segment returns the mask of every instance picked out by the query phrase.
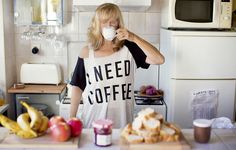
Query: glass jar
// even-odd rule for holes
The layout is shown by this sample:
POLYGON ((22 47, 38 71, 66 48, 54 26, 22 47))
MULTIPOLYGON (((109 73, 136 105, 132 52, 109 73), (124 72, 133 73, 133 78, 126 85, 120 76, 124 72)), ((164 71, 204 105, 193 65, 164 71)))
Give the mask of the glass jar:
POLYGON ((210 139, 211 133, 211 123, 213 123, 209 120, 205 119, 197 119, 193 121, 194 129, 194 138, 196 142, 201 143, 208 143, 210 139))
POLYGON ((94 141, 95 145, 102 147, 110 146, 112 143, 112 126, 113 122, 111 120, 107 119, 99 119, 101 120, 97 120, 93 122, 94 134, 94 141))
POLYGON ((3 106, 5 104, 4 95, 3 97, 3 92, 0 88, 0 106, 3 106))

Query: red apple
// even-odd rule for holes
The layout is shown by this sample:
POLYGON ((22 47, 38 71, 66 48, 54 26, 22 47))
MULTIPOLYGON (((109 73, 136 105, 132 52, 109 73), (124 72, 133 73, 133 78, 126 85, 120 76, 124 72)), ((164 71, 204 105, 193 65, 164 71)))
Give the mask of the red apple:
POLYGON ((52 137, 55 141, 60 141, 58 142, 66 141, 70 138, 71 132, 70 126, 64 122, 60 122, 56 124, 55 124, 50 127, 50 133, 52 137))
POLYGON ((77 118, 73 117, 75 118, 70 118, 67 122, 67 123, 71 128, 71 136, 75 137, 80 135, 82 131, 83 125, 81 120, 77 118))
POLYGON ((66 122, 64 118, 60 116, 54 116, 52 117, 51 117, 48 124, 49 124, 49 127, 51 127, 51 126, 60 122, 64 122, 65 123, 66 122))

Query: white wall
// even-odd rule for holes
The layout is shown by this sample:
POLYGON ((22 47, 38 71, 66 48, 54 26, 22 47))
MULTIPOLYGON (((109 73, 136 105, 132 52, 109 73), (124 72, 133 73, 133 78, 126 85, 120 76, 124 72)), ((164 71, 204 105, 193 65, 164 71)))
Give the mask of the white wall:
MULTIPOLYGON (((0 76, 0 88, 4 91, 5 95, 6 102, 10 104, 10 109, 8 110, 14 110, 14 103, 12 97, 12 95, 7 94, 7 89, 12 86, 12 85, 16 80, 16 74, 15 67, 16 69, 15 56, 15 48, 13 42, 14 44, 14 34, 13 13, 13 0, 4 0, 0 2, 1 3, 0 14, 1 21, 0 26, 0 76)), ((14 112, 15 111, 8 111, 10 116, 12 117, 14 112)))
POLYGON ((3 19, 4 21, 3 16, 3 1, 0 1, 0 87, 2 90, 5 86, 5 54, 4 39, 4 28, 3 19))
MULTIPOLYGON (((81 48, 85 46, 87 29, 92 17, 95 12, 81 12, 76 8, 72 6, 72 0, 66 0, 69 9, 65 10, 66 16, 71 16, 70 22, 62 27, 60 31, 68 40, 68 44, 66 48, 60 50, 56 50, 45 42, 37 42, 41 45, 40 51, 38 55, 33 55, 31 52, 31 48, 35 42, 23 40, 20 38, 21 34, 25 31, 26 27, 16 27, 15 37, 16 53, 17 77, 18 82, 19 80, 19 72, 21 64, 25 62, 33 62, 58 63, 62 66, 65 82, 69 77, 73 70, 76 63, 77 58, 81 48)), ((152 0, 152 6, 145 12, 123 12, 122 11, 126 27, 131 31, 139 35, 153 44, 157 47, 159 47, 159 40, 160 18, 160 4, 159 0, 152 0)), ((137 82, 136 87, 138 88, 142 84, 152 84, 157 85, 157 77, 158 71, 157 66, 151 66, 148 72, 143 73, 143 70, 137 70, 137 82), (146 73, 149 76, 145 76, 146 73)))

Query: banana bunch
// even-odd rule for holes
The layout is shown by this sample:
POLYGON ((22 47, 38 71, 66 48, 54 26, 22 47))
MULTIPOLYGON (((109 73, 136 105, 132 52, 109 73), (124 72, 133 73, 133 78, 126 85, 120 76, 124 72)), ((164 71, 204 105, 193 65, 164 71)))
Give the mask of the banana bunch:
POLYGON ((17 121, 14 121, 1 114, 0 115, 0 123, 5 127, 18 136, 22 138, 34 138, 39 136, 45 133, 48 128, 48 118, 45 116, 44 116, 42 112, 29 105, 25 102, 21 101, 20 103, 27 109, 27 112, 25 113, 20 114, 17 118, 17 121))

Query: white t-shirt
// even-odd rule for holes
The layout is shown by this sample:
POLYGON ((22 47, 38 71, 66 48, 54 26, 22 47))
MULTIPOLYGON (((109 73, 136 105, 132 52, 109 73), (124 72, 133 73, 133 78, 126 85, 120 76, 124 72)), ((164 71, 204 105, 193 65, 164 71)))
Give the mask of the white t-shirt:
POLYGON ((136 67, 140 67, 147 68, 149 65, 145 63, 146 56, 138 46, 134 43, 126 41, 126 43, 120 50, 116 52, 111 55, 103 57, 94 57, 94 50, 90 49, 89 52, 89 57, 78 61, 75 70, 75 72, 72 78, 71 84, 80 87, 83 91, 82 97, 84 106, 83 105, 82 120, 85 128, 92 128, 92 122, 98 119, 102 119, 107 118, 113 120, 113 128, 120 128, 124 127, 127 123, 132 122, 133 118, 134 98, 134 73, 136 67), (81 84, 81 80, 86 80, 86 83, 81 84), (129 50, 132 49, 133 51, 129 50), (142 63, 138 62, 141 61, 142 63))

